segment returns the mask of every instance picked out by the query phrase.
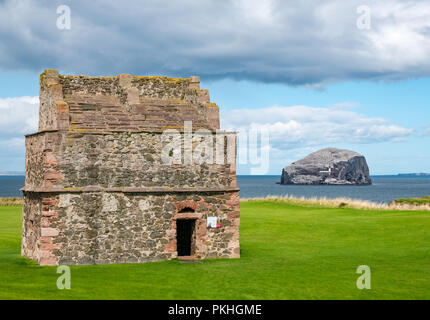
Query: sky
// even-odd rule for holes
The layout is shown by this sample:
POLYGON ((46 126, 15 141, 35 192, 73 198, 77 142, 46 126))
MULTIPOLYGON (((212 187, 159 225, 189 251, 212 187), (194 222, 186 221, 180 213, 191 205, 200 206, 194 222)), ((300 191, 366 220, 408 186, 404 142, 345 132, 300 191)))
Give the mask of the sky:
MULTIPOLYGON (((201 87, 210 89, 211 100, 220 106, 221 128, 247 133, 251 127, 267 130, 270 134, 269 163, 265 174, 280 174, 282 168, 316 150, 327 147, 345 148, 359 152, 366 157, 371 174, 396 174, 402 172, 430 172, 430 109, 428 95, 430 83, 430 2, 415 0, 341 1, 229 0, 138 1, 22 0, 0 1, 0 171, 24 171, 24 135, 37 131, 39 75, 45 68, 56 68, 63 74, 113 75, 124 73, 139 75, 162 75, 180 77, 201 76, 201 87)), ((255 164, 239 163, 238 174, 250 174, 255 164)))

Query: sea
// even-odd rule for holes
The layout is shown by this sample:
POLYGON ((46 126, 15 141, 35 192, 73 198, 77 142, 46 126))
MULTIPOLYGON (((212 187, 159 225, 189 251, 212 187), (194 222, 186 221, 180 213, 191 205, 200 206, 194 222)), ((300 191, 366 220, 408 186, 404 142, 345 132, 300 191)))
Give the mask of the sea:
MULTIPOLYGON (((395 199, 401 198, 418 197, 430 195, 430 177, 410 177, 388 176, 373 176, 372 179, 373 184, 366 186, 340 186, 334 185, 330 186, 318 185, 313 186, 293 185, 281 185, 276 183, 280 181, 280 175, 252 176, 242 176, 238 175, 237 180, 241 198, 259 198, 269 196, 290 196, 310 198, 315 197, 321 197, 332 198, 345 197, 355 199, 368 200, 381 203, 387 203, 395 199)), ((25 176, 0 176, 0 197, 19 197, 23 194, 18 190, 23 187, 25 176)))

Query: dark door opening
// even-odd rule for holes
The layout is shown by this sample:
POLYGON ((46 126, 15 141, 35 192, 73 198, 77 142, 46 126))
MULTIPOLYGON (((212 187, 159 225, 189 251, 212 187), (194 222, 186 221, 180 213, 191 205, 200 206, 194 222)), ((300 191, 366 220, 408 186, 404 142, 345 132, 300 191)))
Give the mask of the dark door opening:
POLYGON ((178 256, 192 256, 192 249, 193 239, 195 224, 195 219, 179 219, 176 221, 177 227, 177 248, 178 256))

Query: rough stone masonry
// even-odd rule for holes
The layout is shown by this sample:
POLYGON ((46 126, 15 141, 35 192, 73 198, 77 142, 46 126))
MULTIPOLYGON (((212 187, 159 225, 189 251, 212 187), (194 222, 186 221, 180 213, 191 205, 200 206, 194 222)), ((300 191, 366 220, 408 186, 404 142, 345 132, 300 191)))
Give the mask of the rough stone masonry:
MULTIPOLYGON (((162 133, 168 129, 175 129, 184 137, 184 121, 192 121, 193 130, 204 129, 212 133, 219 132, 219 110, 217 105, 210 102, 208 90, 199 89, 199 78, 140 77, 123 74, 113 77, 63 76, 56 70, 45 70, 40 78, 39 132, 26 136, 26 172, 22 227, 22 255, 32 259, 42 265, 69 265, 123 263, 137 263, 176 258, 178 254, 178 225, 180 220, 192 222, 189 258, 201 259, 223 257, 236 258, 240 257, 239 240, 239 190, 236 185, 235 159, 221 163, 184 164, 175 162, 167 165, 161 161, 162 133), (207 217, 218 217, 220 224, 217 228, 207 228, 207 217)), ((226 137, 236 145, 235 132, 222 132, 226 137)), ((227 158, 227 147, 221 154, 227 158)))

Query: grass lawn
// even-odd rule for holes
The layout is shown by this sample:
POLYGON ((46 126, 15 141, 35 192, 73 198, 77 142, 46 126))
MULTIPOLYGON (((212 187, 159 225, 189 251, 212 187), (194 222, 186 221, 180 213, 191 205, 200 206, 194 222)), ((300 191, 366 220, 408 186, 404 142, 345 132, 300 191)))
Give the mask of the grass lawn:
POLYGON ((338 208, 307 207, 272 201, 249 201, 241 203, 241 221, 240 236, 242 255, 240 259, 220 259, 206 260, 199 264, 180 264, 177 260, 143 264, 71 266, 71 290, 58 290, 56 286, 56 267, 41 267, 20 255, 21 206, 0 207, 0 299, 319 299, 430 299, 430 211, 379 211, 338 208), (372 271, 371 290, 358 290, 356 286, 357 277, 356 270, 359 265, 368 265, 372 271))
POLYGON ((409 198, 403 198, 395 200, 393 201, 396 203, 400 203, 400 204, 404 203, 409 204, 418 204, 416 205, 425 204, 430 204, 430 196, 423 196, 425 197, 409 198))

